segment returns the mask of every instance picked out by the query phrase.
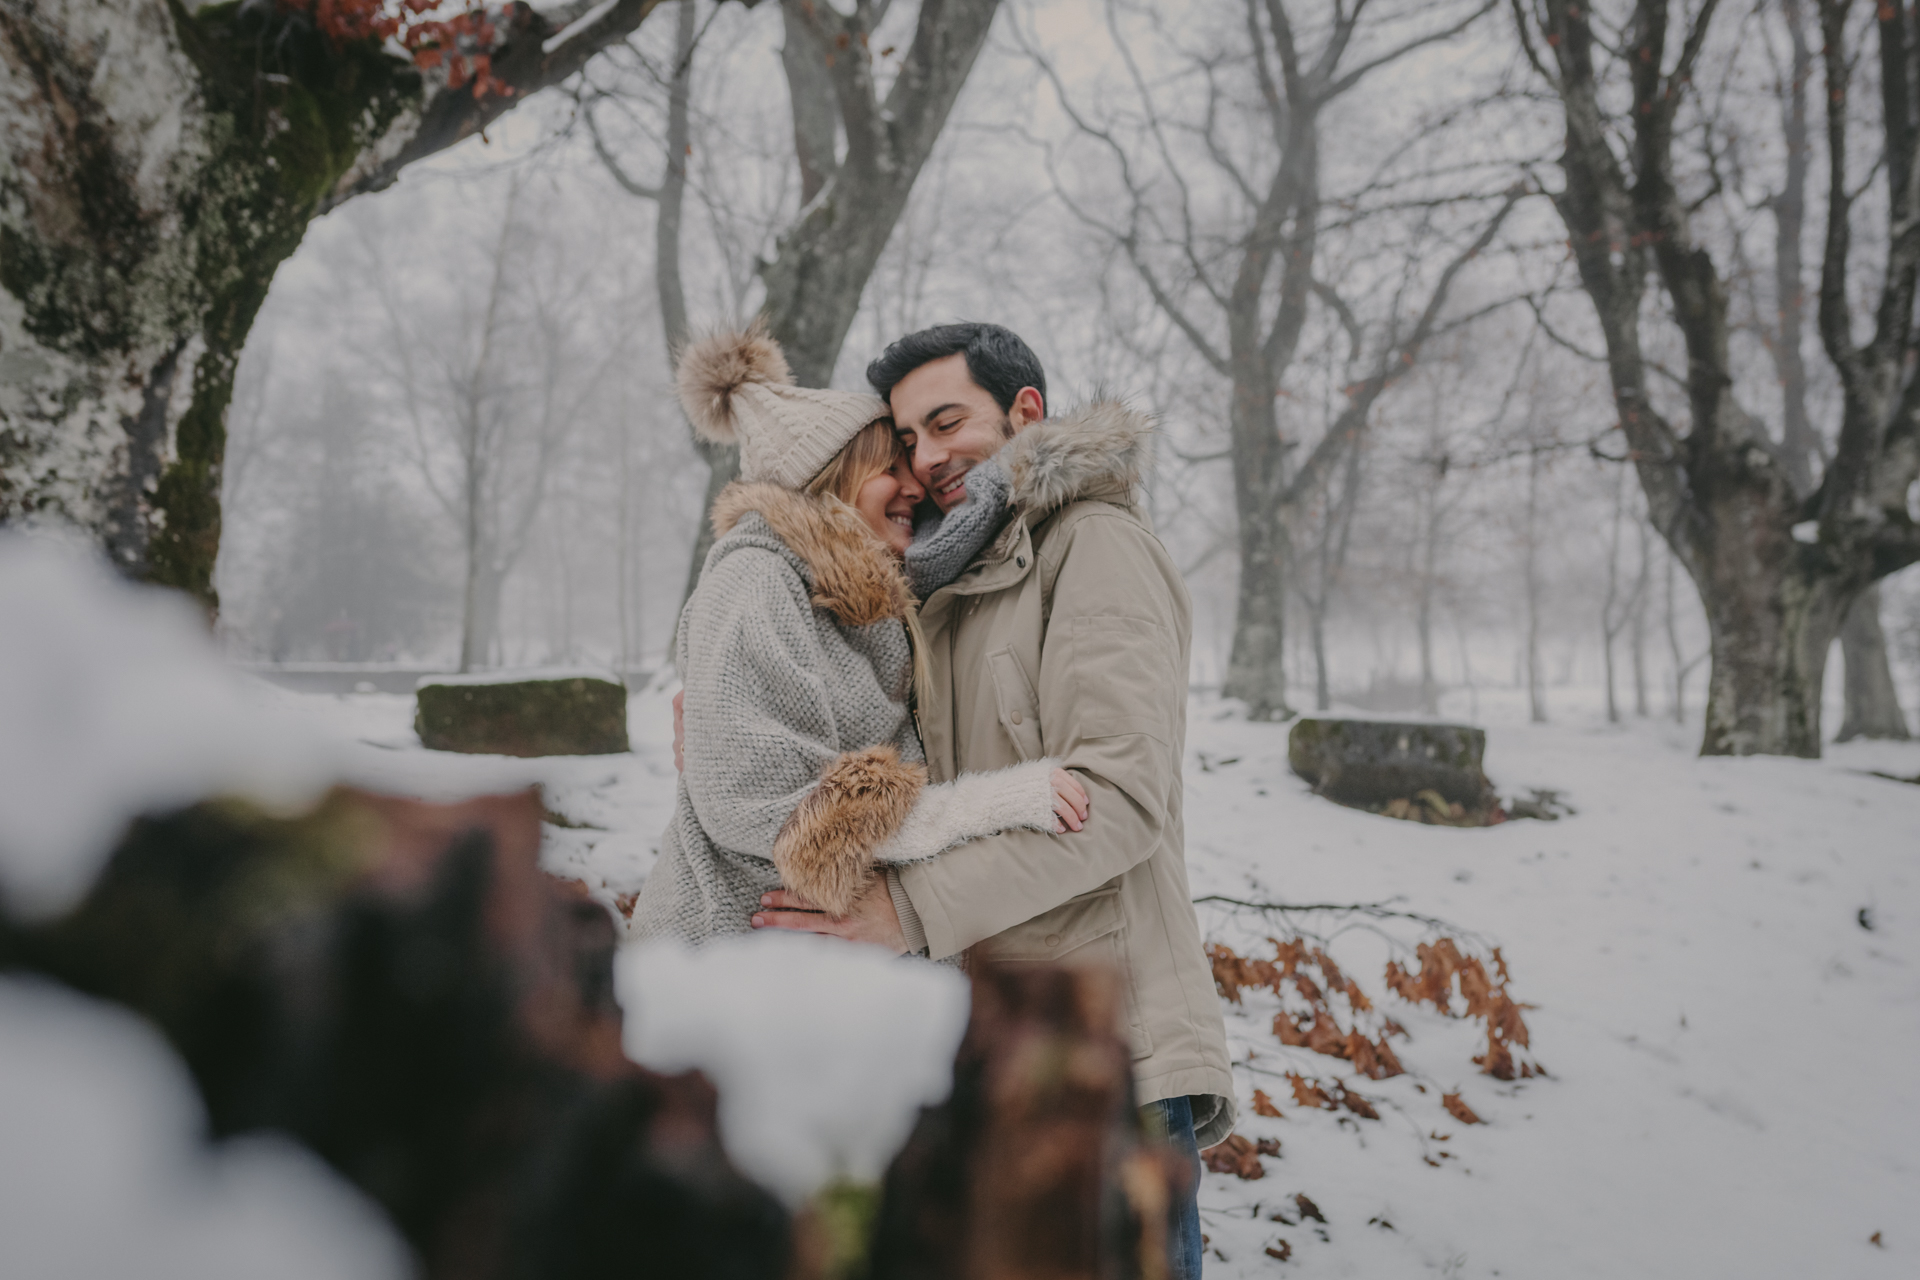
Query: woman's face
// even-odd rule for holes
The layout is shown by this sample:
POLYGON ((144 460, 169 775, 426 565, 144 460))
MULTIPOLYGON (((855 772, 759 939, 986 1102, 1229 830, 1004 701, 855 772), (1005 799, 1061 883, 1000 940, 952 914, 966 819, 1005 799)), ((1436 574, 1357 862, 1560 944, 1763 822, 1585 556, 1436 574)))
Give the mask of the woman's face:
POLYGON ((881 540, 897 556, 903 556, 912 539, 914 508, 925 498, 925 490, 913 476, 906 454, 901 453, 888 471, 874 476, 865 482, 855 496, 854 507, 881 540))

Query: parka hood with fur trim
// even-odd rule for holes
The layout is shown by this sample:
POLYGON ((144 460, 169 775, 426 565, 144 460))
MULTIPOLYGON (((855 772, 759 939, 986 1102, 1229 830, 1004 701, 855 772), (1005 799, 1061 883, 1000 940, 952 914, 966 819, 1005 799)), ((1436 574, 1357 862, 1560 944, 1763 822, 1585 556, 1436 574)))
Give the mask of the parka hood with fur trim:
POLYGON ((1017 434, 996 456, 1011 477, 1011 499, 1015 508, 1032 519, 1078 500, 1098 500, 1129 504, 1144 477, 1156 423, 1150 415, 1113 400, 1099 400, 1058 418, 1044 420, 1017 434))

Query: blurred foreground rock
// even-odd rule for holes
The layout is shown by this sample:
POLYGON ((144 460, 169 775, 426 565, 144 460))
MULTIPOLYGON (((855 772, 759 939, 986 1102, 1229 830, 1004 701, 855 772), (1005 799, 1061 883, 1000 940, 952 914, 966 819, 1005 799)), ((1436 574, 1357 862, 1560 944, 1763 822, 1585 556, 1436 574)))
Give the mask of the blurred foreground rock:
POLYGON ((79 907, 46 923, 0 922, 0 970, 40 974, 146 1016, 182 1057, 205 1104, 211 1138, 279 1132, 307 1147, 372 1200, 405 1238, 427 1280, 634 1277, 731 1280, 1155 1280, 1167 1274, 1168 1207, 1188 1176, 1172 1154, 1143 1135, 1134 1102, 1119 975, 1033 966, 991 967, 975 976, 973 1009, 948 1102, 926 1111, 887 1175, 876 1212, 871 1189, 837 1212, 808 1212, 794 1225, 777 1199, 739 1173, 718 1141, 716 1095, 703 1076, 653 1074, 625 1057, 612 986, 613 927, 607 912, 537 868, 542 807, 537 791, 437 806, 338 789, 305 817, 277 817, 237 802, 209 802, 135 824, 79 907))
POLYGON ((524 757, 626 753, 630 748, 627 729, 627 692, 624 685, 610 678, 570 673, 529 678, 447 677, 422 682, 417 688, 415 728, 423 744, 432 750, 524 757))
POLYGON ((271 1129, 303 1142, 382 1207, 416 1251, 424 1277, 781 1277, 791 1254, 785 1211, 729 1165, 716 1136, 714 1092, 699 1075, 656 1076, 625 1059, 611 987, 612 926, 605 912, 537 869, 541 806, 536 791, 442 807, 339 790, 306 818, 278 819, 241 805, 211 802, 136 824, 80 907, 49 924, 0 931, 0 966, 39 972, 148 1016, 181 1054, 204 1098, 214 1137, 271 1129))
POLYGON ((1294 772, 1312 785, 1314 792, 1342 804, 1400 817, 1452 825, 1482 825, 1499 820, 1498 800, 1482 767, 1486 733, 1478 728, 1448 724, 1316 718, 1303 718, 1295 723, 1289 736, 1289 763, 1294 772))
POLYGON ((871 1280, 1156 1280, 1168 1274, 1169 1209, 1190 1175, 1168 1148, 1143 1135, 1133 1095, 1130 1052, 1123 1032, 1121 978, 1113 971, 1031 965, 989 966, 975 976, 972 1018, 956 1062, 953 1096, 927 1112, 886 1176, 869 1272, 871 1280))

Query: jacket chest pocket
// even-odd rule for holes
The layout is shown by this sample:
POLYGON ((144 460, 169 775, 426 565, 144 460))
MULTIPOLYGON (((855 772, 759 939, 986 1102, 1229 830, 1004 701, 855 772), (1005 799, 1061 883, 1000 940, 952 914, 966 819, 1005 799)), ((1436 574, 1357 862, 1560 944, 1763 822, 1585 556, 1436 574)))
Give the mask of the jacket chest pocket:
POLYGON ((992 961, 1004 963, 1050 962, 1108 967, 1118 975, 1125 996, 1127 1027, 1134 1059, 1150 1056, 1153 1044, 1141 1014, 1128 961, 1126 924, 1118 883, 1076 897, 987 941, 981 947, 992 961))
POLYGON ((998 721, 1023 762, 1039 759, 1044 753, 1036 693, 1012 648, 1008 646, 988 655, 987 662, 994 689, 998 721))

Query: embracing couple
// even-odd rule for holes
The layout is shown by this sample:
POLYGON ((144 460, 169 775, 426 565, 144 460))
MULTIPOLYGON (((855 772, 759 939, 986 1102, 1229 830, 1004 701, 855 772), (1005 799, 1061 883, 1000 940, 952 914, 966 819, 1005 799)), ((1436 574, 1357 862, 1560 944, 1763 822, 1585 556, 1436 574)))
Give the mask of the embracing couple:
MULTIPOLYGON (((680 358, 678 392, 699 434, 740 448, 741 480, 721 493, 711 513, 716 539, 679 625, 677 656, 684 687, 683 769, 673 822, 632 916, 634 933, 695 941, 760 928, 803 929, 931 958, 1112 964, 1124 973, 1138 1100, 1188 1158, 1229 1136, 1235 1115, 1223 1020, 1188 892, 1181 807, 1191 604, 1177 570, 1137 504, 1153 426, 1146 416, 1110 401, 1051 418, 1041 364, 1021 338, 996 325, 955 323, 897 340, 867 370, 877 396, 793 386, 780 348, 760 329, 701 340, 680 358)), ((1202 1240, 1191 1200, 1173 1240, 1178 1273, 1198 1278, 1202 1240)))

